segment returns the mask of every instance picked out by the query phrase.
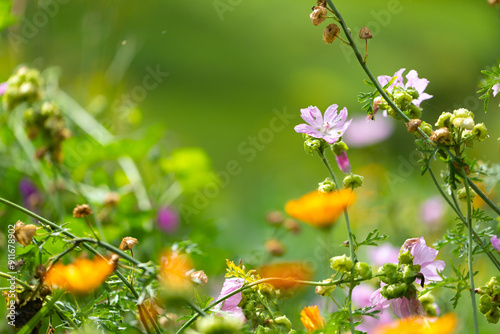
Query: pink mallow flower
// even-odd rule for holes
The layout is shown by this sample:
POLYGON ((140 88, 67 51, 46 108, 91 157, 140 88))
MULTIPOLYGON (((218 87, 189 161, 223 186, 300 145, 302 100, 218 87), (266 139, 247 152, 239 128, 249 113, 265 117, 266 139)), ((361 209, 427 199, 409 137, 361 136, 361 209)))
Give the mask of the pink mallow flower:
POLYGON ((7 87, 7 82, 2 82, 4 83, 0 83, 0 96, 5 94, 7 87))
POLYGON ((500 239, 495 235, 493 235, 490 240, 492 245, 494 248, 495 249, 499 252, 500 252, 500 239))
MULTIPOLYGON (((228 315, 239 319, 243 322, 246 320, 243 314, 242 310, 238 305, 242 298, 241 291, 223 301, 220 305, 218 310, 223 312, 228 315)), ((217 300, 224 297, 238 289, 242 287, 245 281, 244 279, 240 278, 229 278, 225 280, 219 296, 218 295, 217 300)))
MULTIPOLYGON (((362 316, 362 323, 356 326, 356 330, 367 332, 367 334, 375 333, 374 331, 375 327, 385 324, 390 323, 394 318, 387 312, 377 313, 376 317, 368 316, 362 316)), ((354 288, 352 294, 352 300, 354 304, 358 307, 364 307, 371 306, 370 298, 373 293, 375 289, 369 285, 362 283, 354 288)))
POLYGON ((420 106, 421 102, 428 99, 434 97, 424 92, 430 82, 424 78, 418 78, 418 74, 415 70, 411 70, 406 76, 407 81, 404 85, 402 73, 406 70, 403 68, 398 71, 392 76, 385 76, 387 75, 378 76, 377 81, 383 86, 392 80, 393 76, 397 78, 395 80, 387 89, 391 94, 396 86, 404 90, 410 88, 414 88, 419 94, 419 98, 415 99, 411 102, 417 106, 420 106))
POLYGON ((392 263, 397 264, 398 262, 399 250, 395 247, 389 243, 385 243, 369 251, 368 255, 371 261, 374 265, 381 266, 385 263, 392 263))
POLYGON ((350 173, 351 169, 350 161, 349 160, 346 152, 345 151, 340 154, 341 155, 336 155, 335 157, 339 168, 346 174, 350 173))
POLYGON ((163 207, 158 210, 157 215, 157 222, 160 229, 168 234, 172 234, 176 232, 179 226, 180 221, 179 216, 177 212, 171 208, 167 207, 163 207))
POLYGON ((293 129, 298 133, 305 133, 315 138, 323 139, 330 144, 337 142, 347 129, 351 123, 352 120, 346 121, 348 115, 348 111, 345 107, 338 113, 338 104, 333 104, 327 108, 324 118, 320 110, 316 107, 311 106, 305 109, 301 109, 301 117, 309 124, 299 124, 293 129))
POLYGON ((500 91, 500 83, 498 83, 492 86, 493 96, 495 97, 500 91))
POLYGON ((439 196, 434 196, 423 203, 420 208, 420 215, 422 220, 429 225, 432 226, 440 222, 442 218, 445 211, 444 200, 439 196))
POLYGON ((391 118, 380 117, 372 121, 370 117, 369 121, 366 117, 354 117, 348 131, 343 137, 343 141, 350 147, 364 147, 376 144, 389 138, 394 131, 394 120, 391 118))

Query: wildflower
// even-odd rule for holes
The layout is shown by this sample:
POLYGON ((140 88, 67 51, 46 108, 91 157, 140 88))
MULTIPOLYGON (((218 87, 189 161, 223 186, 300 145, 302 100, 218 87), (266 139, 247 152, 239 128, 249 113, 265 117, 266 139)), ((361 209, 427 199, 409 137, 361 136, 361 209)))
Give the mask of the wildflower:
POLYGON ((414 256, 413 261, 413 265, 420 265, 421 267, 420 271, 424 276, 426 284, 432 281, 440 281, 443 279, 439 276, 438 272, 443 271, 445 267, 445 262, 441 260, 435 260, 438 253, 438 251, 434 249, 427 246, 424 237, 419 238, 407 239, 401 248, 400 253, 408 251, 414 256))
POLYGON ((160 273, 161 281, 172 291, 181 291, 186 289, 191 286, 191 281, 188 276, 193 267, 192 267, 190 259, 186 255, 177 253, 177 252, 168 251, 163 253, 160 260, 160 273))
POLYGON ((351 168, 349 159, 348 158, 347 154, 345 151, 340 154, 341 155, 336 155, 335 158, 340 170, 341 170, 346 174, 350 173, 351 168))
MULTIPOLYGON (((223 301, 219 309, 221 311, 225 312, 231 316, 235 318, 239 319, 243 322, 246 320, 243 314, 242 310, 238 305, 242 298, 242 293, 240 292, 235 294, 223 301)), ((242 287, 245 282, 245 280, 241 278, 227 278, 224 283, 221 291, 217 299, 218 300, 228 295, 238 289, 242 287)))
POLYGON ((50 267, 43 282, 48 285, 55 285, 71 293, 80 294, 88 293, 98 288, 115 269, 115 264, 111 261, 100 257, 96 257, 92 260, 82 258, 75 260, 72 264, 66 265, 58 263, 50 267))
POLYGON ((320 24, 325 21, 327 15, 327 11, 326 7, 322 6, 316 6, 313 8, 313 12, 310 14, 310 18, 315 26, 319 25, 320 24))
POLYGON ((496 249, 499 253, 500 251, 500 239, 495 235, 493 235, 490 240, 491 243, 495 250, 496 249))
POLYGON ((393 93, 395 87, 399 87, 400 89, 407 90, 410 88, 414 89, 418 94, 417 98, 413 99, 412 103, 419 107, 422 101, 432 98, 433 96, 428 94, 424 92, 429 82, 426 78, 418 78, 418 74, 415 70, 411 70, 406 76, 407 81, 404 85, 402 75, 406 68, 403 68, 398 71, 392 76, 379 76, 377 79, 380 84, 384 86, 392 80, 392 78, 396 77, 395 81, 386 89, 391 93, 393 93))
POLYGON ((0 96, 4 94, 7 88, 7 82, 2 82, 4 83, 0 83, 0 96))
POLYGON ((321 111, 316 107, 311 106, 305 109, 301 109, 301 117, 309 124, 299 124, 293 129, 298 133, 305 133, 315 138, 320 138, 331 144, 335 143, 344 133, 350 125, 352 120, 346 121, 348 115, 348 111, 345 107, 339 112, 337 111, 338 105, 334 104, 327 108, 323 119, 321 111))
POLYGON ((160 229, 169 234, 175 233, 179 226, 179 217, 178 213, 171 208, 163 207, 158 210, 157 217, 157 222, 160 229))
POLYGON ((31 224, 27 225, 20 221, 17 221, 15 225, 14 226, 14 231, 13 235, 15 239, 20 245, 25 246, 29 245, 32 241, 32 240, 36 233, 37 228, 36 226, 31 224))
POLYGON ((426 315, 423 307, 420 301, 416 297, 416 296, 412 294, 409 299, 405 297, 397 298, 392 300, 392 308, 393 312, 397 317, 401 319, 417 315, 422 316, 426 315))
POLYGON ((93 213, 89 205, 87 204, 82 204, 80 205, 76 205, 76 206, 73 211, 73 217, 77 218, 81 218, 92 214, 93 213))
POLYGON ((313 306, 305 307, 301 312, 301 319, 300 319, 304 326, 308 331, 309 334, 317 330, 323 329, 325 327, 326 323, 325 319, 321 315, 317 305, 313 306))
POLYGON ((383 117, 372 120, 364 117, 354 117, 348 131, 343 137, 343 140, 351 147, 364 147, 376 144, 389 138, 394 131, 394 122, 392 119, 383 117))
POLYGON ((339 216, 347 207, 355 202, 356 197, 351 189, 344 189, 325 193, 314 191, 301 197, 300 199, 288 201, 285 207, 285 210, 289 215, 310 225, 319 228, 330 228, 336 221, 339 216))
POLYGON ((434 321, 433 319, 425 317, 411 317, 396 321, 389 324, 383 325, 376 328, 374 334, 397 334, 401 333, 412 334, 446 334, 453 333, 456 326, 457 320, 455 315, 450 313, 441 317, 434 321))
POLYGON ((42 204, 43 198, 39 190, 33 182, 27 178, 23 178, 19 183, 18 188, 19 186, 19 192, 22 198, 25 207, 32 211, 37 211, 36 209, 42 204))
MULTIPOLYGON (((377 313, 377 318, 369 316, 362 316, 362 323, 356 326, 356 330, 367 332, 369 334, 373 334, 373 330, 376 326, 380 326, 391 322, 393 318, 389 312, 383 312, 378 314, 377 313)), ((375 289, 366 283, 362 283, 354 287, 352 294, 352 302, 358 307, 366 307, 371 306, 370 298, 375 289)))
POLYGON ((262 279, 263 278, 277 278, 268 283, 277 289, 292 289, 298 287, 300 283, 296 281, 302 281, 311 279, 312 274, 311 270, 304 263, 300 262, 282 262, 284 263, 279 263, 262 266, 258 271, 262 279))
POLYGON ((493 96, 495 97, 500 91, 500 83, 498 83, 492 86, 493 96))
POLYGON ((440 221, 444 213, 445 208, 443 202, 442 198, 438 195, 427 200, 421 205, 420 210, 420 216, 422 220, 426 223, 430 225, 434 225, 440 221))
POLYGON ((338 25, 334 24, 329 24, 325 29, 323 33, 323 38, 324 42, 328 44, 333 42, 340 32, 340 29, 338 25))
POLYGON ((121 251, 122 249, 123 251, 127 250, 132 250, 132 249, 138 242, 139 241, 135 238, 131 237, 126 237, 124 238, 123 238, 119 247, 121 251))

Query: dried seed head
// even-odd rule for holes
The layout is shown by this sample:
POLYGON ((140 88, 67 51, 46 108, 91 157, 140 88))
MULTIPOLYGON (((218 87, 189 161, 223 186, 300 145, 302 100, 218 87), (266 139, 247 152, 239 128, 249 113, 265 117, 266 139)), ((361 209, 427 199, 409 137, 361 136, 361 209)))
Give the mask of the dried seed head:
POLYGON ((135 238, 131 237, 124 237, 122 240, 119 248, 124 251, 132 249, 138 242, 139 241, 135 238))
POLYGON ((301 233, 300 232, 301 229, 299 224, 295 219, 291 218, 287 218, 283 223, 284 227, 289 231, 295 234, 301 233))
POLYGON ((203 285, 207 283, 208 282, 208 278, 204 271, 201 270, 199 271, 192 272, 190 276, 192 280, 196 283, 200 285, 203 285))
POLYGON ((500 0, 488 0, 488 2, 490 6, 494 6, 495 4, 499 4, 500 2, 500 0))
POLYGON ((422 121, 419 119, 411 119, 407 124, 406 122, 407 131, 411 133, 412 133, 417 130, 420 125, 421 125, 422 121))
POLYGON ((25 246, 29 245, 32 241, 33 238, 36 233, 37 228, 36 226, 31 224, 27 225, 20 221, 17 221, 15 225, 14 226, 14 231, 13 235, 15 239, 20 245, 25 246))
POLYGON ((77 218, 81 218, 92 214, 93 213, 89 205, 87 204, 82 204, 76 206, 73 211, 73 217, 77 218))
POLYGON ((275 239, 268 239, 265 244, 265 248, 271 255, 276 256, 281 256, 284 254, 285 250, 285 246, 279 240, 275 239))
POLYGON ((266 220, 269 224, 274 225, 280 225, 283 223, 284 219, 283 213, 279 211, 270 211, 266 216, 266 220))
POLYGON ((40 279, 42 282, 44 278, 47 270, 46 269, 43 265, 38 265, 36 268, 34 277, 37 279, 40 279))
POLYGON ((435 131, 434 131, 430 137, 430 141, 431 140, 437 143, 448 144, 450 143, 451 135, 449 129, 445 127, 443 127, 439 129, 435 131))
POLYGON ((323 35, 323 39, 325 43, 332 43, 337 36, 338 36, 340 32, 340 27, 335 24, 329 24, 324 31, 323 35))
POLYGON ((104 205, 107 206, 115 207, 119 202, 120 201, 120 197, 118 193, 114 192, 110 192, 106 194, 104 198, 104 205))
POLYGON ((318 25, 325 21, 327 15, 327 11, 326 7, 319 5, 321 6, 316 6, 313 8, 313 12, 310 15, 310 17, 314 25, 318 25))
POLYGON ((110 261, 114 263, 115 267, 116 267, 120 258, 120 256, 116 254, 112 253, 114 254, 111 254, 110 259, 110 261))
POLYGON ((362 27, 359 34, 359 38, 365 40, 373 38, 373 36, 369 28, 365 26, 363 27, 362 27))

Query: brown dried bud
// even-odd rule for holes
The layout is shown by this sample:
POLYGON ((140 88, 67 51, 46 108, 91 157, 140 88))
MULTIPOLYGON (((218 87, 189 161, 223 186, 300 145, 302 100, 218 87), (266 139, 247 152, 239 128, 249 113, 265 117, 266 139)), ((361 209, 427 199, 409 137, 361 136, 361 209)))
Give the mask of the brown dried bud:
POLYGON ((279 240, 275 239, 268 239, 265 244, 265 248, 271 255, 276 256, 281 256, 284 254, 285 250, 285 246, 279 240))
POLYGON ((14 231, 13 235, 15 239, 20 245, 25 246, 29 245, 32 241, 33 238, 36 233, 37 228, 36 226, 31 224, 27 225, 20 221, 17 221, 15 225, 14 226, 14 231))
POLYGON ((208 278, 204 272, 204 271, 201 270, 199 271, 192 272, 190 276, 192 280, 196 283, 200 285, 203 285, 207 283, 208 282, 208 278))
POLYGON ((115 268, 116 267, 119 261, 120 257, 119 255, 113 253, 113 255, 112 253, 109 260, 115 264, 115 268))
POLYGON ((46 268, 42 265, 37 265, 35 272, 35 273, 34 277, 43 281, 44 278, 46 273, 46 268))
POLYGON ((373 36, 369 28, 365 26, 363 27, 362 27, 359 34, 359 38, 365 40, 373 38, 373 36))
POLYGON ((283 223, 284 227, 289 231, 295 234, 301 233, 300 232, 301 229, 299 223, 295 220, 291 218, 287 218, 283 223))
POLYGON ((430 141, 431 140, 437 143, 446 144, 444 145, 449 144, 451 139, 451 135, 449 130, 447 127, 443 127, 439 129, 435 131, 434 131, 430 137, 430 141))
POLYGON ((76 206, 73 211, 73 217, 77 218, 81 218, 92 214, 93 213, 89 205, 87 204, 82 204, 76 206))
POLYGON ((412 133, 417 130, 420 125, 423 122, 419 119, 411 119, 407 124, 406 122, 407 131, 411 133, 412 133))
POLYGON ((120 245, 119 248, 124 251, 127 250, 131 250, 138 242, 139 241, 135 238, 131 237, 124 237, 122 240, 120 245))
POLYGON ((322 6, 316 6, 313 8, 313 12, 310 15, 310 17, 314 25, 318 25, 325 21, 327 15, 327 11, 326 7, 322 6))
POLYGON ((44 298, 42 297, 44 297, 51 294, 52 292, 52 290, 50 286, 44 284, 42 285, 41 286, 39 291, 40 297, 44 298))
POLYGON ((340 32, 340 27, 335 24, 331 23, 333 24, 329 24, 325 29, 323 35, 323 39, 325 43, 332 43, 337 36, 338 36, 340 32))
POLYGON ((488 2, 490 6, 494 6, 496 4, 500 3, 500 0, 488 0, 488 2))
POLYGON ((106 194, 104 198, 104 205, 107 206, 115 207, 119 202, 120 201, 120 197, 118 193, 114 192, 110 192, 106 194))
POLYGON ((284 219, 284 215, 279 211, 270 211, 266 216, 266 220, 269 224, 274 225, 280 225, 283 223, 284 219))

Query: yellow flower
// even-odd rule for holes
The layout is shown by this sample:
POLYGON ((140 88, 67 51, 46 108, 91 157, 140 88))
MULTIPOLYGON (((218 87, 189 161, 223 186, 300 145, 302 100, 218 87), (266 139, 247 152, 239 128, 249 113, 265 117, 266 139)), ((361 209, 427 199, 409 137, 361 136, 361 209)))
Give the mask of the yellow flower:
POLYGON ((289 215, 310 225, 319 228, 326 228, 330 227, 335 223, 339 216, 347 207, 355 202, 356 197, 351 189, 344 189, 325 193, 317 191, 314 191, 305 195, 298 199, 289 201, 285 206, 285 210, 289 215))
POLYGON ((308 331, 309 334, 317 330, 323 329, 325 327, 326 323, 325 319, 321 316, 317 305, 313 306, 305 307, 301 312, 301 321, 305 327, 308 331))
POLYGON ((285 262, 281 263, 270 264, 260 267, 258 271, 261 278, 277 278, 267 283, 278 289, 291 289, 296 288, 301 284, 295 281, 306 281, 311 279, 312 273, 309 267, 305 263, 301 262, 285 262))
POLYGON ((392 322, 392 323, 380 326, 375 329, 375 334, 398 334, 402 333, 409 334, 452 334, 456 326, 457 320, 455 314, 449 313, 434 321, 430 318, 422 317, 414 317, 406 318, 392 322))
POLYGON ((173 291, 176 290, 182 290, 190 287, 192 282, 189 276, 193 269, 190 259, 185 255, 170 251, 165 252, 160 259, 160 274, 162 282, 169 288, 173 291))
POLYGON ((44 282, 48 285, 55 285, 69 292, 77 294, 84 294, 92 291, 99 287, 114 270, 116 265, 111 261, 97 256, 92 260, 82 258, 75 260, 72 264, 66 265, 61 263, 57 263, 51 267, 45 277, 44 282))

